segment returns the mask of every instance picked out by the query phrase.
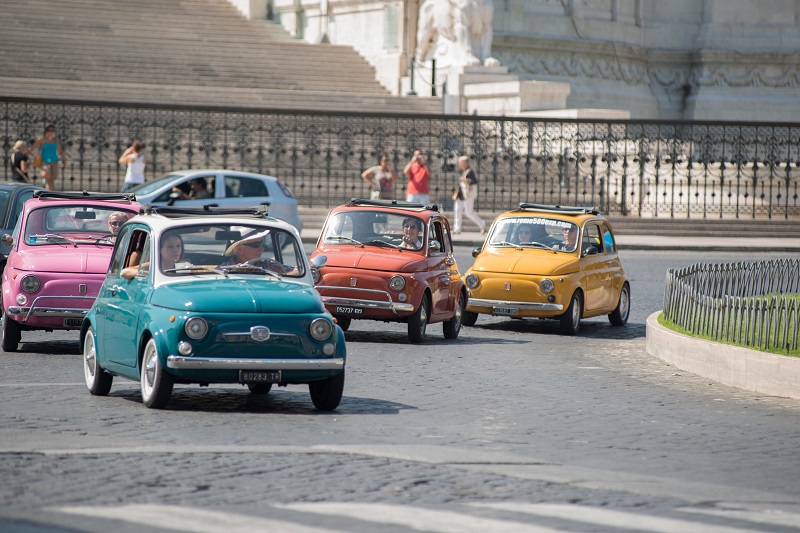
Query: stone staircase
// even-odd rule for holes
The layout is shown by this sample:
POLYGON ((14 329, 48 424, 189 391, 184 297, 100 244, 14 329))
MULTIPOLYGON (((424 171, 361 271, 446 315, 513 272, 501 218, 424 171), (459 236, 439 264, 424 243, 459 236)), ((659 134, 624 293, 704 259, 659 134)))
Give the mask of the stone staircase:
POLYGON ((344 46, 310 44, 294 39, 278 25, 262 20, 247 21, 227 0, 16 0, 4 0, 0 24, 0 95, 49 99, 110 101, 149 104, 173 104, 322 110, 440 114, 440 99, 394 97, 376 81, 374 69, 354 49, 344 46))

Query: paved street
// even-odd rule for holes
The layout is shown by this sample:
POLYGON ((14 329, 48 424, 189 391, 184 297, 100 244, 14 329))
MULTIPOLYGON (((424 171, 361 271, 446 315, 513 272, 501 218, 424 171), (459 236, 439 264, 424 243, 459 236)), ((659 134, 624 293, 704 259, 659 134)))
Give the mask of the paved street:
MULTIPOLYGON (((799 402, 722 386, 671 367, 645 353, 645 318, 660 308, 665 268, 705 262, 791 257, 798 254, 623 251, 622 258, 632 284, 632 315, 626 328, 612 328, 605 318, 585 320, 577 339, 558 336, 555 322, 481 317, 455 341, 444 340, 439 324, 429 327, 426 345, 409 345, 405 325, 354 321, 348 334, 348 369, 344 398, 336 413, 314 412, 306 387, 286 387, 257 398, 238 386, 178 386, 166 411, 152 411, 142 407, 137 383, 116 379, 108 398, 91 397, 84 386, 76 333, 23 333, 22 353, 0 355, 0 530, 19 533, 85 531, 194 531, 235 533, 247 531, 516 532, 622 531, 783 532, 800 530, 800 458, 797 454, 799 402)), ((473 261, 466 246, 456 255, 462 272, 473 261)))

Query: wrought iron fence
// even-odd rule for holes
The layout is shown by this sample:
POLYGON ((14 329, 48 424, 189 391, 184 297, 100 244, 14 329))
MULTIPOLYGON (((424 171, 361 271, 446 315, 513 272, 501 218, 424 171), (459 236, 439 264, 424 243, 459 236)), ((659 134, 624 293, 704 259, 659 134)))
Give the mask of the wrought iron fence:
POLYGON ((715 340, 720 340, 761 349, 797 350, 800 337, 800 260, 790 260, 786 259, 751 263, 697 264, 679 270, 669 269, 666 277, 664 303, 664 317, 693 334, 708 336, 715 340))
POLYGON ((179 168, 231 168, 279 176, 292 188, 302 205, 329 207, 368 193, 360 172, 377 163, 382 152, 390 155, 396 170, 402 170, 414 149, 423 149, 431 166, 431 198, 449 207, 452 188, 457 180, 457 155, 470 154, 481 181, 476 207, 487 210, 505 210, 523 201, 551 204, 595 205, 608 214, 620 216, 694 218, 800 218, 800 125, 749 123, 712 123, 652 121, 606 121, 546 120, 503 117, 340 114, 287 111, 145 106, 104 103, 53 102, 0 98, 0 135, 3 165, 0 177, 9 179, 10 148, 17 139, 32 140, 40 136, 46 123, 56 123, 69 160, 61 185, 62 189, 119 190, 125 171, 116 161, 133 139, 145 143, 148 178, 179 168))

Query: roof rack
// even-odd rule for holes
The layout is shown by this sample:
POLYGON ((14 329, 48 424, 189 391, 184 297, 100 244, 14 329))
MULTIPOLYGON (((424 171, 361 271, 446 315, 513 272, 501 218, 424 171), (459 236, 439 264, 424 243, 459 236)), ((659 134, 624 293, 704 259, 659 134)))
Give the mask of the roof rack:
POLYGON ((98 200, 121 201, 126 201, 131 202, 136 201, 135 193, 105 193, 84 191, 80 192, 58 192, 43 190, 38 190, 33 193, 33 198, 46 199, 85 199, 98 200))
POLYGON ((402 209, 411 210, 426 210, 439 211, 439 207, 438 204, 425 204, 405 202, 394 200, 370 200, 366 199, 352 198, 347 205, 350 206, 360 206, 358 205, 381 207, 402 209))
POLYGON ((556 213, 568 215, 579 215, 584 214, 599 215, 600 211, 595 207, 562 206, 558 205, 548 205, 528 203, 519 203, 519 210, 530 211, 536 211, 556 213))
POLYGON ((181 207, 154 205, 149 204, 142 207, 141 214, 156 214, 171 218, 206 216, 224 216, 264 218, 268 218, 268 213, 266 208, 249 207, 245 208, 222 208, 212 204, 206 204, 200 207, 181 207))

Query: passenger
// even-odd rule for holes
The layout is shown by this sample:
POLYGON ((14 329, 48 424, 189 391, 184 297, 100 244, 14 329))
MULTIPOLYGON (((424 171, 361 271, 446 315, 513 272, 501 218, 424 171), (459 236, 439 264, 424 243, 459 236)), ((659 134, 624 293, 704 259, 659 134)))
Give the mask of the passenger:
POLYGON ((128 214, 124 212, 119 211, 113 213, 109 216, 107 221, 110 234, 107 238, 115 243, 116 237, 120 230, 122 225, 128 220, 129 216, 128 214))
POLYGON ((205 178, 196 178, 191 181, 191 189, 188 194, 184 192, 178 187, 173 187, 172 191, 179 194, 181 198, 187 200, 211 198, 211 194, 207 187, 205 178))
POLYGON ((176 264, 181 258, 183 251, 183 242, 181 236, 174 234, 161 239, 160 253, 161 271, 165 272, 168 270, 176 268, 176 264))
POLYGON ((224 256, 231 258, 219 266, 222 267, 249 266, 259 267, 282 274, 295 273, 297 272, 294 267, 285 265, 273 259, 262 259, 261 256, 265 248, 265 238, 270 232, 268 230, 250 236, 231 244, 225 252, 224 256))
POLYGON ((565 239, 564 243, 562 245, 561 250, 564 251, 571 252, 575 250, 577 243, 578 233, 578 227, 572 223, 569 227, 563 228, 565 239))

